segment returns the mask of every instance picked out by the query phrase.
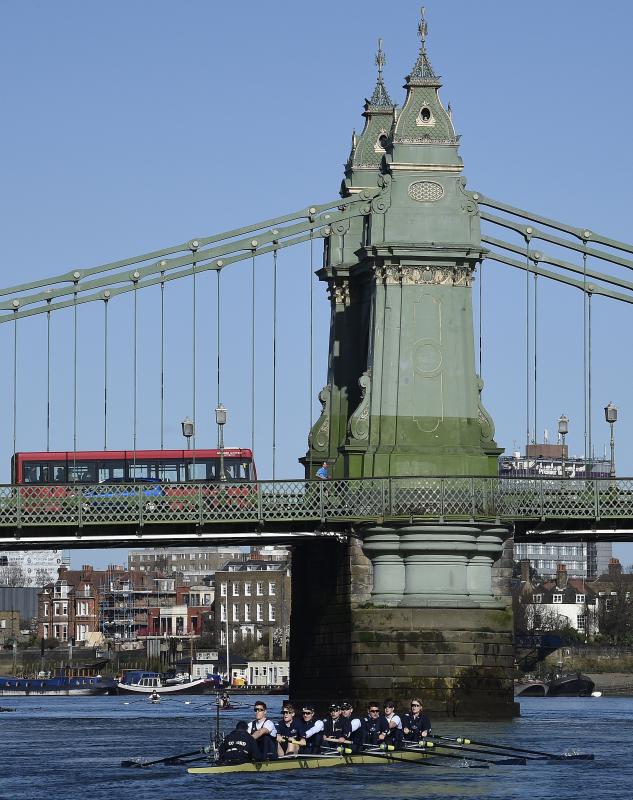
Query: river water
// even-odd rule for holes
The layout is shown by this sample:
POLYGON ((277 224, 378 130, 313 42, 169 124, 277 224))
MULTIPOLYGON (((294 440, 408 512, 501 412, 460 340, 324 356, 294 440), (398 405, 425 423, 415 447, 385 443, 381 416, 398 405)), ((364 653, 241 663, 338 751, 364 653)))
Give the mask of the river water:
MULTIPOLYGON (((14 707, 16 712, 0 713, 0 800, 167 800, 266 799, 304 800, 305 796, 369 800, 394 800, 464 798, 468 800, 532 800, 536 798, 575 799, 580 796, 605 800, 633 798, 633 698, 592 698, 526 699, 521 703, 522 717, 504 723, 462 723, 434 718, 434 732, 448 736, 466 735, 473 738, 559 753, 570 750, 595 752, 595 762, 532 761, 525 766, 493 766, 487 770, 463 768, 460 761, 445 761, 440 768, 397 764, 277 773, 206 776, 189 776, 184 767, 158 765, 141 770, 121 767, 120 761, 138 756, 148 759, 186 752, 208 743, 216 714, 207 697, 171 698, 156 705, 135 698, 111 697, 34 697, 20 698, 0 697, 0 705, 14 707)), ((243 709, 222 713, 222 726, 226 732, 237 719, 252 719, 253 697, 234 695, 234 702, 244 702, 243 709)), ((273 719, 278 719, 282 698, 266 698, 273 719)))

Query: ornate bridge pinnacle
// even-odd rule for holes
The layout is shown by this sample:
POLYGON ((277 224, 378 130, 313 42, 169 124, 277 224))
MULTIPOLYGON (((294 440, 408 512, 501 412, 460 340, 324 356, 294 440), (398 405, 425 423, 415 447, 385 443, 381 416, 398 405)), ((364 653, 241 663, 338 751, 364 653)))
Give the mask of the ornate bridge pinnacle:
POLYGON ((426 21, 425 14, 425 8, 423 5, 421 8, 421 18, 418 26, 418 30, 421 41, 422 52, 425 52, 426 46, 426 38, 428 34, 428 25, 426 21))
POLYGON ((382 38, 378 38, 378 49, 375 58, 375 62, 378 69, 377 83, 371 98, 367 101, 369 108, 390 109, 394 106, 385 87, 383 76, 383 69, 386 62, 386 58, 382 48, 383 42, 382 38))
POLYGON ((382 83, 383 81, 382 73, 386 60, 382 47, 383 42, 382 38, 378 38, 378 50, 375 59, 376 66, 378 67, 378 81, 382 83))
POLYGON ((436 81, 438 77, 434 72, 428 59, 426 49, 426 41, 428 33, 428 25, 426 19, 426 9, 422 5, 420 15, 420 21, 418 25, 418 31, 421 41, 420 51, 415 65, 409 78, 417 83, 424 82, 422 83, 436 81))

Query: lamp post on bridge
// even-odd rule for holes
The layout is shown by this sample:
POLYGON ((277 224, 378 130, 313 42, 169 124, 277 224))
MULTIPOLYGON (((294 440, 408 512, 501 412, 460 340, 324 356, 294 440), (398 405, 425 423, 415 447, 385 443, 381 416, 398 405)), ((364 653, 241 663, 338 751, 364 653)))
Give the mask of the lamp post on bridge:
POLYGON ((227 421, 228 411, 221 403, 215 408, 216 422, 218 429, 218 444, 220 452, 220 475, 219 477, 220 481, 226 481, 226 475, 224 469, 224 443, 223 428, 227 421))
POLYGON ((610 401, 604 409, 605 417, 606 422, 610 425, 610 478, 615 480, 615 466, 614 451, 615 447, 614 436, 614 424, 617 420, 618 412, 617 408, 610 401))
MULTIPOLYGON (((193 421, 187 416, 181 423, 182 435, 186 438, 187 442, 187 449, 190 450, 190 439, 194 436, 195 430, 195 426, 193 421)), ((187 469, 187 478, 194 477, 189 469, 187 469)), ((193 461, 193 471, 195 474, 195 454, 194 452, 193 461)))
POLYGON ((569 427, 569 419, 563 413, 558 419, 558 432, 562 439, 562 449, 561 453, 562 465, 562 477, 565 478, 565 438, 568 433, 569 427))

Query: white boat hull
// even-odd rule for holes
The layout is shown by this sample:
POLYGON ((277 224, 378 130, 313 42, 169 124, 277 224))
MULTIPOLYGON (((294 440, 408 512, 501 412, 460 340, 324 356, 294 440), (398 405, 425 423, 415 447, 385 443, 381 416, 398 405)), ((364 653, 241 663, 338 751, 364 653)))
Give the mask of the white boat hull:
POLYGON ((204 694, 206 689, 211 690, 212 684, 205 679, 201 679, 187 683, 153 686, 143 686, 119 682, 117 685, 117 690, 119 694, 128 694, 142 696, 149 696, 156 690, 161 696, 170 695, 195 694, 204 694))

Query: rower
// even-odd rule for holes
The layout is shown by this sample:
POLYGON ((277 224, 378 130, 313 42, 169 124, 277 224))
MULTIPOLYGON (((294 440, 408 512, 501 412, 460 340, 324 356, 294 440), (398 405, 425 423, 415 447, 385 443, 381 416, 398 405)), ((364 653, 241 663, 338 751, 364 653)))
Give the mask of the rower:
POLYGON ((402 719, 404 740, 417 742, 423 737, 430 735, 431 731, 431 722, 428 716, 424 713, 421 699, 417 698, 412 698, 411 703, 410 712, 403 715, 402 719))
POLYGON ((377 745, 380 741, 379 736, 387 732, 388 726, 384 717, 380 716, 380 709, 377 703, 373 702, 367 706, 367 715, 361 720, 362 738, 363 745, 377 745))
POLYGON ((313 705, 309 704, 305 704, 302 708, 302 720, 305 728, 304 737, 306 744, 300 747, 299 753, 319 754, 323 737, 324 724, 321 720, 315 719, 315 710, 313 705))
POLYGON ((341 717, 341 706, 337 703, 332 703, 329 708, 329 717, 323 720, 323 741, 332 744, 340 744, 349 741, 347 737, 351 730, 348 720, 341 717))
POLYGON ((222 709, 230 708, 231 704, 230 699, 228 692, 224 692, 218 696, 217 703, 222 709))
POLYGON ((285 755, 294 755, 298 754, 300 746, 306 746, 306 740, 304 736, 306 730, 303 721, 296 718, 296 714, 294 706, 290 703, 285 703, 282 712, 282 719, 277 725, 277 742, 278 756, 281 757, 285 755))
POLYGON ((150 702, 155 703, 161 702, 160 701, 160 696, 156 689, 154 689, 148 698, 150 702))
POLYGON ((259 751, 257 743, 247 730, 247 723, 243 721, 239 721, 236 725, 234 730, 229 733, 224 739, 219 748, 218 755, 218 765, 236 765, 259 760, 259 751))
POLYGON ((384 703, 384 718, 387 724, 387 730, 378 736, 379 741, 383 741, 385 744, 392 745, 397 749, 402 748, 403 734, 403 728, 400 716, 395 713, 395 705, 392 699, 387 699, 384 703))
POLYGON ((354 713, 353 705, 348 700, 341 703, 342 718, 348 721, 349 725, 349 731, 347 735, 349 740, 352 753, 356 753, 360 752, 362 745, 362 727, 361 720, 354 713))
POLYGON ((269 760, 277 758, 277 744, 276 740, 277 732, 273 721, 267 718, 267 707, 265 702, 257 700, 254 705, 255 719, 248 726, 248 731, 257 742, 260 756, 260 760, 269 760))

